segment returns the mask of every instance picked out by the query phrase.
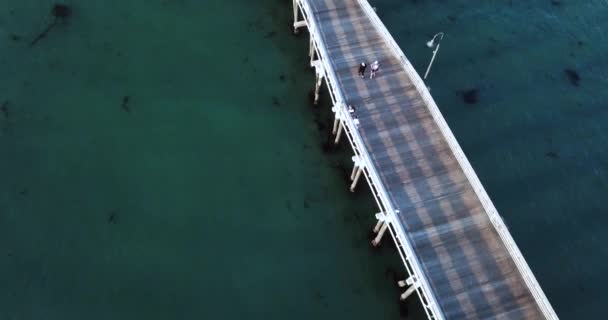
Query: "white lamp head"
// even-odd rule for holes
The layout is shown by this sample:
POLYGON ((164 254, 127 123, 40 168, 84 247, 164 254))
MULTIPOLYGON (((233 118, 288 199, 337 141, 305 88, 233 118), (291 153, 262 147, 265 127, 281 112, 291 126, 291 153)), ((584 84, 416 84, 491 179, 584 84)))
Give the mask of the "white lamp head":
POLYGON ((444 33, 442 32, 440 32, 436 34, 435 35, 431 40, 427 42, 427 46, 430 48, 433 48, 435 45, 435 40, 439 35, 440 39, 438 40, 442 40, 444 35, 444 33))

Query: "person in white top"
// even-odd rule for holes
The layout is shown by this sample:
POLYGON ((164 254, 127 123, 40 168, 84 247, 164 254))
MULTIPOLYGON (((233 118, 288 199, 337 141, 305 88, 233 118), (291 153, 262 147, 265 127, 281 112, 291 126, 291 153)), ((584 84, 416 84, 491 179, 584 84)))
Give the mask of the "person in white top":
POLYGON ((352 115, 353 119, 353 123, 354 123, 356 128, 358 128, 360 123, 358 118, 356 114, 355 113, 356 110, 355 109, 352 105, 349 105, 348 108, 349 113, 352 115))
POLYGON ((379 68, 379 63, 376 59, 371 65, 371 68, 370 79, 372 79, 376 77, 376 74, 379 68))

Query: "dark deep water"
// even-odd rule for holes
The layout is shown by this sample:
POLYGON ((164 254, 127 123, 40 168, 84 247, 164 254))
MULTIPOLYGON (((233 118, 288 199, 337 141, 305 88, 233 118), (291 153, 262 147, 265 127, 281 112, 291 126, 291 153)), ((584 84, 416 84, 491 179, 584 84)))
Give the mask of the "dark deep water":
MULTIPOLYGON (((348 148, 327 154, 320 148, 328 137, 327 109, 311 109, 307 95, 314 80, 306 65, 307 39, 290 37, 291 1, 150 0, 66 1, 72 12, 63 18, 52 18, 52 0, 0 0, 0 319, 297 319, 399 319, 394 276, 402 269, 389 245, 378 251, 368 249, 368 236, 376 209, 366 188, 350 195, 344 182, 350 168, 348 148), (50 25, 46 36, 35 39, 50 25)), ((606 217, 608 126, 606 108, 608 64, 604 19, 608 5, 605 1, 422 1, 374 0, 378 12, 419 72, 423 73, 431 53, 423 44, 437 31, 447 32, 429 80, 435 99, 561 319, 601 318, 603 303, 608 302, 603 274, 608 268, 606 217), (463 92, 475 92, 476 103, 464 103, 463 92)), ((410 301, 410 318, 421 319, 415 306, 410 301)))
POLYGON ((520 248, 561 320, 603 318, 608 300, 606 273, 608 269, 608 203, 608 84, 608 39, 605 33, 607 27, 608 1, 539 1, 437 1, 373 0, 380 16, 417 70, 423 74, 431 57, 431 50, 424 45, 435 33, 442 31, 446 34, 428 80, 434 98, 520 248), (464 93, 474 90, 477 102, 466 103, 464 93))
POLYGON ((364 188, 354 196, 348 192, 341 167, 346 154, 323 155, 321 147, 327 136, 327 129, 319 130, 307 96, 314 79, 306 65, 307 41, 291 37, 287 27, 291 13, 290 4, 275 0, 255 1, 134 0, 70 1, 72 12, 32 46, 31 42, 53 22, 51 0, 0 0, 0 102, 3 106, 0 121, 0 319, 276 319, 394 319, 400 317, 393 269, 399 270, 393 250, 368 250, 368 233, 374 222, 375 208, 364 188))

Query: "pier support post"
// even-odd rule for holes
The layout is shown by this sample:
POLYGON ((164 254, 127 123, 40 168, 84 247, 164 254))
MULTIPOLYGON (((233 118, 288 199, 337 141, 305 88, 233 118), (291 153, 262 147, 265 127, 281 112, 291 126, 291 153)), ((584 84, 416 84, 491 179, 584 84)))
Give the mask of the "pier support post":
POLYGON ((380 230, 380 229, 384 223, 383 221, 379 220, 378 221, 373 230, 373 231, 376 235, 380 230))
POLYGON ((342 119, 343 121, 343 115, 341 111, 342 106, 341 105, 337 105, 332 107, 332 112, 334 113, 334 117, 335 117, 332 130, 332 134, 335 134, 336 136, 334 143, 337 144, 340 142, 341 135, 343 128, 344 125, 342 119))
POLYGON ((297 21, 298 23, 299 9, 297 1, 299 0, 294 0, 292 1, 293 5, 293 9, 294 25, 294 34, 298 34, 299 32, 297 26, 296 28, 297 21))
POLYGON ((351 173, 350 180, 353 181, 356 176, 356 172, 357 173, 359 168, 357 168, 359 167, 355 165, 354 164, 353 169, 351 173))
POLYGON ((372 244, 374 247, 378 247, 380 245, 382 238, 388 227, 388 223, 384 222, 381 227, 376 237, 372 240, 372 244))
POLYGON ((371 244, 375 247, 379 246, 382 238, 388 227, 388 222, 389 224, 388 216, 384 213, 382 212, 375 215, 378 220, 378 222, 374 228, 374 232, 378 233, 377 234, 376 237, 372 240, 371 244))
POLYGON ((352 159, 354 163, 353 171, 352 171, 350 179, 353 181, 350 187, 350 192, 354 192, 359 179, 364 170, 364 167, 362 162, 359 156, 353 156, 352 159))
POLYGON ((332 134, 336 135, 338 128, 341 118, 339 111, 339 107, 338 106, 334 106, 333 108, 332 106, 332 111, 334 114, 334 121, 332 130, 332 134))
POLYGON ((322 84, 323 76, 318 72, 316 72, 315 90, 314 93, 314 104, 315 106, 318 105, 320 89, 322 84))
POLYGON ((399 281, 398 286, 402 288, 405 287, 409 285, 409 287, 406 291, 401 294, 400 299, 401 301, 405 301, 417 288, 419 284, 415 277, 411 275, 408 279, 399 281))
POLYGON ((315 80, 314 99, 314 103, 315 107, 318 104, 319 98, 320 89, 322 85, 325 74, 323 66, 321 62, 322 61, 317 60, 312 62, 311 63, 315 70, 315 80))
POLYGON ((299 28, 305 26, 306 26, 306 21, 302 20, 301 22, 299 19, 299 1, 302 1, 300 0, 293 0, 293 10, 294 22, 293 26, 294 30, 294 34, 299 34, 299 28))
POLYGON ((339 144, 341 136, 343 129, 343 124, 341 120, 338 125, 338 126, 335 139, 334 142, 334 144, 339 144))
POLYGON ((360 166, 357 170, 356 174, 352 183, 350 187, 350 191, 353 192, 354 192, 359 179, 363 171, 363 168, 361 167, 360 166))
POLYGON ((336 117, 334 120, 332 132, 332 134, 336 135, 337 131, 339 124, 340 120, 336 117))
POLYGON ((310 66, 313 67, 315 66, 314 62, 316 59, 316 49, 315 44, 312 37, 311 37, 309 41, 310 48, 309 48, 310 66))

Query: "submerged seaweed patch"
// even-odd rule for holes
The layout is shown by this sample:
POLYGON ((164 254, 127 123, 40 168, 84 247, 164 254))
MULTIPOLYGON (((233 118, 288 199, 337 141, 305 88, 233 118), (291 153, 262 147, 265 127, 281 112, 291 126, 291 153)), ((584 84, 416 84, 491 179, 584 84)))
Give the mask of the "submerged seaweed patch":
POLYGON ((559 159, 559 154, 553 151, 550 151, 545 153, 545 156, 552 159, 559 159))
POLYGON ((274 31, 269 31, 271 32, 267 32, 264 36, 265 39, 268 39, 274 37, 277 33, 274 31))
POLYGON ((118 216, 118 212, 119 211, 116 210, 112 211, 108 214, 107 221, 110 224, 116 224, 117 222, 118 216))
POLYGON ((280 101, 277 97, 273 96, 272 99, 272 105, 276 107, 277 107, 281 106, 281 102, 280 101))
POLYGON ((9 117, 9 103, 10 102, 6 101, 5 102, 4 101, 0 107, 0 112, 4 117, 6 119, 10 118, 9 117))
POLYGON ((303 201, 303 206, 305 209, 309 209, 311 206, 311 200, 307 198, 303 201))
POLYGON ((580 85, 580 81, 581 79, 579 74, 576 70, 572 69, 564 69, 564 73, 565 73, 569 81, 572 85, 577 87, 580 85))
POLYGON ((54 18, 54 20, 48 25, 46 29, 39 34, 34 40, 30 42, 30 46, 34 46, 38 42, 47 36, 50 31, 60 23, 64 22, 71 16, 72 12, 71 8, 67 5, 63 4, 55 4, 52 9, 51 13, 54 18))
POLYGON ((130 102, 130 96, 126 95, 128 96, 123 96, 122 102, 121 105, 121 109, 124 109, 122 110, 128 113, 131 113, 130 102))
POLYGON ((64 19, 69 17, 71 14, 71 9, 68 5, 62 4, 55 4, 53 7, 52 11, 52 15, 56 18, 64 19))
POLYGON ((475 104, 478 102, 479 90, 480 89, 474 88, 473 89, 461 90, 457 92, 462 98, 463 102, 467 104, 475 104))

